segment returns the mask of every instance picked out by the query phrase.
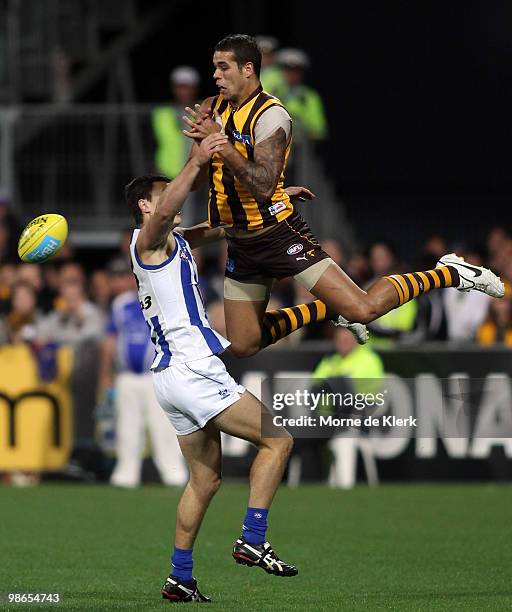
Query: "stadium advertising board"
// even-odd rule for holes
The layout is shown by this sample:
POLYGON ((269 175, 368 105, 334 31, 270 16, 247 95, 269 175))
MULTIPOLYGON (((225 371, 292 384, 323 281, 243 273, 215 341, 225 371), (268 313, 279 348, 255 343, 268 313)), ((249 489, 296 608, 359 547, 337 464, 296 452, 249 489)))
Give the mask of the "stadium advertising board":
POLYGON ((72 446, 71 409, 70 395, 68 385, 71 363, 70 350, 60 348, 57 354, 57 365, 56 376, 51 383, 40 383, 36 363, 29 348, 22 345, 0 348, 0 470, 53 470, 61 468, 67 463, 72 446))
POLYGON ((367 398, 357 404, 362 396, 348 379, 329 379, 322 385, 315 385, 310 375, 318 361, 326 354, 325 350, 274 350, 244 361, 227 358, 230 371, 272 408, 274 423, 287 426, 296 439, 348 437, 369 443, 384 478, 506 478, 510 477, 509 460, 512 456, 512 355, 509 351, 445 350, 433 346, 419 350, 390 350, 380 352, 387 375, 380 381, 358 381, 357 387, 374 389, 368 406, 367 398))

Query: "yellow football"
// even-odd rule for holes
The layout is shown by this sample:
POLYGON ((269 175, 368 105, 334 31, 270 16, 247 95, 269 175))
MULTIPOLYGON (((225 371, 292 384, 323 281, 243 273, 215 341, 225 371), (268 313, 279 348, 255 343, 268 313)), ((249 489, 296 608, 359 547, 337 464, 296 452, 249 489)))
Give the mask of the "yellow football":
POLYGON ((56 254, 64 246, 68 232, 68 225, 66 220, 62 215, 50 213, 41 215, 37 217, 28 223, 21 234, 18 245, 18 255, 22 261, 30 263, 39 263, 45 261, 56 254))

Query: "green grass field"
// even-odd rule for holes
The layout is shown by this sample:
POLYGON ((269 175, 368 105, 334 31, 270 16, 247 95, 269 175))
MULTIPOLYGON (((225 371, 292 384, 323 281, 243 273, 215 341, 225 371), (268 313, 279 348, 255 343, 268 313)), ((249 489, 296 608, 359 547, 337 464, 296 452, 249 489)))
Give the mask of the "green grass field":
MULTIPOLYGON (((195 574, 203 591, 215 601, 209 608, 224 610, 444 610, 508 610, 512 608, 512 587, 510 576, 512 521, 512 488, 484 485, 462 486, 386 486, 373 490, 361 487, 351 491, 330 490, 320 486, 305 486, 295 490, 282 488, 271 511, 269 538, 280 556, 299 566, 299 576, 288 580, 266 575, 263 571, 234 564, 229 549, 239 531, 246 504, 246 486, 225 484, 211 505, 195 549, 195 574)), ((44 485, 31 489, 0 488, 0 592, 62 592, 64 600, 59 609, 76 610, 161 610, 173 604, 161 600, 158 590, 167 574, 175 509, 179 491, 152 485, 130 492, 102 486, 44 485)), ((4 605, 4 609, 27 609, 25 605, 4 605)), ((55 609, 55 606, 39 606, 31 609, 55 609)))

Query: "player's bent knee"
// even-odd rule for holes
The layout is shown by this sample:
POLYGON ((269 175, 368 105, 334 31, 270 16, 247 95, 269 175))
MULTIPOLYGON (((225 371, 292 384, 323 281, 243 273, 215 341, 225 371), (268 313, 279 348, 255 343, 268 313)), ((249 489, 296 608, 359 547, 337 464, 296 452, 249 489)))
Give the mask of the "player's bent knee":
POLYGON ((376 319, 378 315, 375 308, 370 304, 363 304, 354 305, 348 312, 343 311, 343 315, 350 321, 365 324, 369 323, 376 319))
POLYGON ((236 357, 239 358, 249 357, 257 353, 259 349, 259 342, 255 341, 253 342, 249 341, 245 341, 231 340, 230 352, 236 357))
POLYGON ((191 478, 189 482, 190 486, 194 489, 199 496, 206 499, 210 499, 216 494, 219 489, 221 485, 222 481, 221 477, 206 478, 191 478))
POLYGON ((283 433, 278 437, 268 438, 265 440, 268 447, 286 459, 290 455, 293 448, 293 437, 283 428, 283 433))

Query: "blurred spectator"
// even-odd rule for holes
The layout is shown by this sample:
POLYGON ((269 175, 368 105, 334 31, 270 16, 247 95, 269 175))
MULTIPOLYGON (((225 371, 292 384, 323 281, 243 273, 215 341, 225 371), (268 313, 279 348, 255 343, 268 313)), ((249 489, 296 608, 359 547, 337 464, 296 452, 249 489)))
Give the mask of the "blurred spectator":
MULTIPOLYGON (((100 364, 99 390, 100 404, 105 404, 105 396, 114 394, 117 462, 110 480, 112 485, 124 487, 134 487, 140 485, 142 461, 145 444, 145 431, 147 425, 151 439, 152 456, 164 483, 168 485, 182 485, 188 480, 174 429, 156 400, 153 387, 152 376, 149 371, 154 355, 154 350, 145 320, 141 311, 137 291, 134 287, 121 293, 113 301, 106 335, 102 342, 100 364)), ((115 275, 120 273, 111 265, 111 273, 115 275)))
POLYGON ((477 334, 477 342, 483 345, 490 345, 498 343, 512 347, 512 302, 509 294, 503 298, 491 300, 487 319, 479 328, 477 334))
POLYGON ((355 379, 361 379, 360 383, 354 381, 355 392, 368 393, 373 393, 378 386, 379 389, 384 375, 383 363, 379 355, 368 345, 359 345, 351 332, 344 328, 336 327, 334 334, 335 353, 325 357, 318 363, 312 375, 314 380, 324 380, 328 378, 345 376, 355 379))
MULTIPOLYGON (((352 334, 344 328, 335 328, 334 337, 335 353, 323 358, 316 367, 312 375, 314 384, 312 392, 352 393, 375 394, 381 390, 384 371, 382 360, 368 345, 360 346, 352 334)), ((334 463, 331 467, 330 483, 336 486, 342 484, 336 476, 340 470, 340 462, 349 461, 351 466, 350 485, 355 481, 355 459, 358 445, 363 450, 364 442, 357 444, 355 440, 359 437, 359 431, 348 432, 348 439, 336 435, 328 444, 334 456, 334 463)), ((302 439, 298 438, 294 446, 294 456, 300 456, 301 471, 317 477, 322 475, 327 439, 302 439), (316 466, 316 470, 311 474, 312 466, 316 466)), ((317 410, 317 414, 338 414, 342 412, 348 416, 341 406, 334 406, 325 401, 317 410)), ((290 466, 290 473, 297 471, 296 461, 293 457, 290 466)), ((372 463, 373 471, 376 475, 375 461, 368 452, 369 459, 372 463)), ((292 484, 293 478, 289 476, 289 482, 292 484)))
POLYGON ((122 256, 117 256, 110 261, 107 268, 109 277, 111 298, 113 298, 126 292, 132 291, 136 290, 135 278, 128 260, 122 256))
POLYGON ((278 48, 279 44, 278 40, 274 37, 268 36, 257 36, 256 40, 262 54, 262 60, 260 78, 264 91, 265 91, 279 98, 283 93, 286 87, 282 69, 276 62, 275 57, 275 53, 278 48))
POLYGON ((371 270, 375 280, 383 276, 400 272, 402 267, 398 261, 397 254, 395 248, 388 242, 381 241, 373 244, 369 250, 369 261, 371 270))
POLYGON ((200 80, 199 73, 191 66, 179 66, 170 73, 170 81, 172 97, 171 103, 154 109, 152 115, 153 132, 157 143, 156 162, 156 169, 170 178, 175 178, 185 164, 189 154, 191 144, 189 139, 182 134, 182 117, 186 106, 192 107, 197 102, 200 80))
POLYGON ((19 344, 25 342, 32 342, 36 339, 38 326, 41 321, 41 315, 37 308, 37 295, 32 285, 24 281, 19 281, 12 287, 11 302, 11 308, 4 320, 0 328, 0 338, 1 343, 19 344))
POLYGON ((315 141, 324 140, 327 136, 327 123, 323 104, 320 96, 317 91, 304 83, 305 71, 310 67, 310 60, 306 53, 299 49, 281 49, 276 55, 277 64, 281 67, 286 85, 279 97, 292 117, 294 124, 294 138, 296 142, 307 140, 315 141))
POLYGON ((440 258, 448 252, 446 241, 441 236, 437 235, 433 235, 426 240, 424 246, 423 250, 423 254, 424 258, 429 258, 428 264, 426 264, 428 269, 431 267, 435 267, 440 258))
MULTIPOLYGON (((443 300, 447 324, 447 334, 448 340, 461 341, 474 341, 477 330, 486 319, 490 303, 492 299, 487 295, 478 291, 461 292, 453 288, 450 288, 443 291, 443 300)), ((468 263, 475 265, 481 266, 483 263, 482 257, 476 252, 465 252, 464 257, 468 263)))
POLYGON ((12 289, 17 279, 17 269, 15 264, 4 263, 6 264, 0 265, 0 315, 6 314, 10 307, 10 300, 12 289))
POLYGON ((101 309, 105 313, 108 311, 110 303, 111 295, 110 279, 108 273, 102 269, 96 269, 91 274, 89 282, 89 294, 93 303, 101 309))
POLYGON ((41 335, 44 339, 61 344, 68 344, 75 346, 79 343, 86 340, 99 340, 103 335, 104 320, 100 309, 87 299, 84 285, 83 272, 77 264, 68 264, 61 271, 60 289, 58 299, 59 309, 52 312, 42 321, 40 328, 41 335))
POLYGON ((360 286, 363 286, 367 284, 371 276, 368 259, 364 255, 356 253, 350 257, 346 265, 345 271, 354 282, 360 286))
POLYGON ((339 266, 345 270, 345 254, 343 248, 341 244, 338 240, 332 239, 325 239, 321 241, 323 250, 328 253, 332 260, 339 266))
POLYGON ((37 296, 38 307, 45 313, 50 312, 54 306, 55 293, 46 286, 44 280, 42 272, 41 265, 24 263, 19 265, 17 271, 17 276, 18 280, 25 282, 31 285, 37 296))
POLYGON ((506 230, 502 227, 494 227, 489 233, 487 239, 487 244, 488 254, 490 259, 494 258, 499 252, 503 250, 507 242, 510 238, 506 230))
MULTIPOLYGON (((412 300, 386 314, 368 325, 370 332, 370 341, 373 346, 385 347, 390 346, 403 335, 414 329, 418 306, 417 300, 412 300)), ((398 273, 402 270, 402 265, 398 260, 394 247, 389 243, 382 241, 371 245, 369 252, 369 260, 374 279, 370 284, 383 276, 398 273)))
POLYGON ((488 263, 492 270, 498 274, 505 275, 510 282, 512 280, 509 263, 512 259, 512 240, 506 231, 503 228, 497 227, 491 230, 487 238, 487 243, 488 263))
POLYGON ((75 282, 85 286, 85 279, 86 281, 85 273, 83 267, 79 263, 75 262, 67 262, 60 267, 59 278, 59 285, 68 282, 75 282))

